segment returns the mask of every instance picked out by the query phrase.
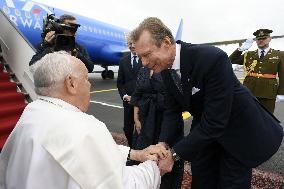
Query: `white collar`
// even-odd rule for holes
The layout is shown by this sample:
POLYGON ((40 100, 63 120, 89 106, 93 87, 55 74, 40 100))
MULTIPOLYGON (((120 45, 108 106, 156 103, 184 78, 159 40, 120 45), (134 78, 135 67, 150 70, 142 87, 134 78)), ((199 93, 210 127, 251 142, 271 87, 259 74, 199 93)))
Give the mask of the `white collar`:
POLYGON ((45 102, 52 104, 58 107, 60 107, 64 109, 78 112, 81 112, 81 110, 73 105, 70 105, 72 104, 66 102, 63 100, 56 98, 45 96, 38 96, 38 99, 45 102))
POLYGON ((262 50, 264 50, 264 54, 267 54, 270 49, 270 47, 266 47, 268 48, 262 49, 258 48, 258 54, 260 55, 262 50))
POLYGON ((137 54, 135 56, 131 51, 131 59, 135 58, 133 57, 136 56, 136 59, 138 57, 137 54))
POLYGON ((172 69, 179 71, 180 69, 180 58, 181 44, 176 44, 176 54, 175 59, 171 68, 172 69))

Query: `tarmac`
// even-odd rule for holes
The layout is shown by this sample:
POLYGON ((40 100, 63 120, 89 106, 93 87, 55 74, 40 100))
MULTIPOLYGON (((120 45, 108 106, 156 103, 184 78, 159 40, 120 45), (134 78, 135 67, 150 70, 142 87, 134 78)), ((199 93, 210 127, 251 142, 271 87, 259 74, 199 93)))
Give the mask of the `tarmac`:
MULTIPOLYGON (((91 102, 87 113, 93 115, 98 119, 106 124, 107 128, 112 132, 123 133, 123 105, 117 90, 116 83, 117 73, 115 73, 115 79, 111 80, 102 80, 100 73, 89 73, 89 79, 92 85, 91 90, 91 102)), ((256 168, 263 171, 265 171, 279 174, 284 176, 284 140, 277 153, 269 160, 256 168)), ((282 102, 277 104, 274 115, 284 124, 284 102, 282 102)), ((185 134, 187 135, 189 132, 192 118, 185 120, 185 134)), ((239 79, 243 76, 241 72, 235 72, 239 79)))

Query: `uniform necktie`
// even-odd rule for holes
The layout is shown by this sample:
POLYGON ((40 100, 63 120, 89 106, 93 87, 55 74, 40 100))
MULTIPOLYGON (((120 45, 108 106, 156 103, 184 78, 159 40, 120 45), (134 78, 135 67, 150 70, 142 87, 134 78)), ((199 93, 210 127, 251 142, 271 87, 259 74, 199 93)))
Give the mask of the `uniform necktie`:
POLYGON ((264 57, 264 55, 265 51, 263 49, 261 52, 260 59, 263 59, 264 57))
POLYGON ((132 67, 133 65, 133 70, 135 70, 136 71, 138 67, 138 62, 137 64, 136 57, 138 56, 134 55, 136 56, 133 56, 132 67))

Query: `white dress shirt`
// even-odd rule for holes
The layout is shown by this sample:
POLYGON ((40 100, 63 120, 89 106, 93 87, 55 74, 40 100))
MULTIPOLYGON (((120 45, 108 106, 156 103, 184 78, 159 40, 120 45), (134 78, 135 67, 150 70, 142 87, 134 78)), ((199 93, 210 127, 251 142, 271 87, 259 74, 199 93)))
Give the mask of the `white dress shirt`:
POLYGON ((176 70, 177 74, 181 77, 180 68, 180 58, 181 44, 176 44, 176 54, 175 59, 171 68, 172 69, 176 70))
POLYGON ((147 161, 137 166, 131 167, 126 167, 126 162, 129 150, 129 147, 117 145, 103 122, 99 121, 95 117, 82 112, 77 108, 59 99, 46 97, 41 97, 42 100, 37 100, 29 104, 25 109, 19 121, 5 144, 0 157, 0 188, 3 189, 95 189, 120 189, 124 188, 128 189, 146 189, 159 188, 160 180, 159 170, 155 162, 151 161, 147 161))

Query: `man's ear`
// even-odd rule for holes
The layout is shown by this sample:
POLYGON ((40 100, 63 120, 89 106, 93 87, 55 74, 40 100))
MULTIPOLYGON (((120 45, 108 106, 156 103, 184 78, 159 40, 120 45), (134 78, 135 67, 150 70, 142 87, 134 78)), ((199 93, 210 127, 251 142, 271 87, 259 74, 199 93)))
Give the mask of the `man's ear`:
POLYGON ((170 38, 167 36, 165 37, 163 42, 166 47, 170 47, 172 44, 170 38))
POLYGON ((75 79, 76 78, 71 75, 68 75, 65 79, 65 83, 64 81, 66 88, 67 92, 71 94, 76 94, 77 90, 76 91, 77 87, 77 83, 75 79))

